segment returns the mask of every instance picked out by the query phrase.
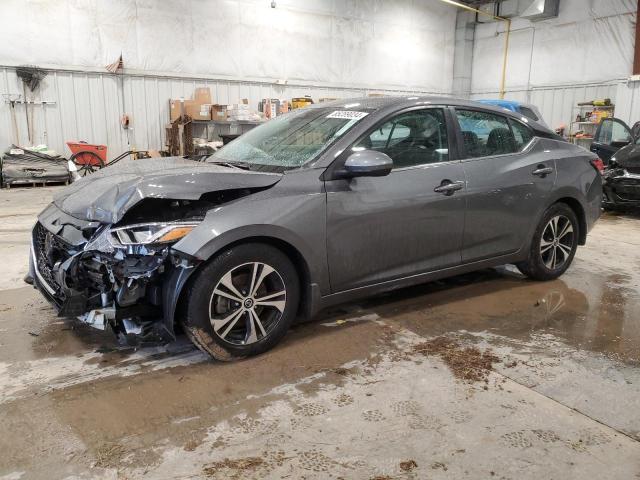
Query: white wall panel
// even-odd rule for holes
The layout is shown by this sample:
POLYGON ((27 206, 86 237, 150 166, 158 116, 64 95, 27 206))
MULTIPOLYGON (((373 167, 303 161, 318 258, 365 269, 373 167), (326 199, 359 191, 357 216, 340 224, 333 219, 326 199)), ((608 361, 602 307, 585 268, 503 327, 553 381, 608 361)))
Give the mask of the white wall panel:
MULTIPOLYGON (((616 116, 631 122, 640 119, 640 99, 636 100, 638 87, 632 84, 627 86, 626 78, 631 75, 635 38, 636 0, 561 0, 559 18, 534 23, 518 18, 513 20, 508 60, 506 98, 535 104, 541 111, 548 124, 554 129, 564 124, 567 128, 577 115, 576 103, 609 97, 616 105, 616 116)), ((471 98, 498 98, 504 39, 504 24, 496 22, 477 25, 475 33, 471 98)), ((520 1, 520 7, 528 3, 520 1)))
POLYGON ((36 64, 53 68, 67 66, 95 69, 111 63, 122 53, 126 67, 135 72, 202 76, 266 82, 283 81, 340 87, 402 89, 406 88, 445 92, 450 91, 456 8, 436 0, 321 0, 308 1, 278 0, 276 9, 270 7, 269 0, 84 0, 1 0, 0 5, 0 65, 36 64))
MULTIPOLYGON (((534 23, 518 18, 513 21, 508 63, 507 89, 514 90, 573 83, 599 83, 628 77, 631 73, 635 35, 635 25, 637 4, 636 0, 561 0, 559 18, 534 23)), ((504 26, 502 22, 492 22, 476 26, 473 65, 472 92, 499 89, 504 41, 504 26)))

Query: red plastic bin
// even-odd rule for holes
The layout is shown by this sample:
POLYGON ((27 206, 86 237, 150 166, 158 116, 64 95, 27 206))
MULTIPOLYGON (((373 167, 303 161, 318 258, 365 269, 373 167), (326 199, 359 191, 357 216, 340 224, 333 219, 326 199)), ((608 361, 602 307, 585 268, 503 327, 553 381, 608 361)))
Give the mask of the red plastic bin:
POLYGON ((76 164, 85 165, 102 166, 107 164, 107 146, 91 144, 81 141, 69 141, 65 143, 75 157, 74 160, 76 164))

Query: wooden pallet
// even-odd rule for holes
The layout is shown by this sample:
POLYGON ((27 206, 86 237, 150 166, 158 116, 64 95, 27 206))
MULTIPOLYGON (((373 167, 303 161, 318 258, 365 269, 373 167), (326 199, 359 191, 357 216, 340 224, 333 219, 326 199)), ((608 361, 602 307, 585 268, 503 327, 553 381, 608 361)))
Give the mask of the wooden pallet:
POLYGON ((31 181, 20 181, 9 183, 3 183, 2 187, 9 189, 13 187, 31 187, 33 188, 40 187, 69 185, 69 180, 64 181, 56 180, 44 181, 40 180, 40 181, 33 180, 31 181))

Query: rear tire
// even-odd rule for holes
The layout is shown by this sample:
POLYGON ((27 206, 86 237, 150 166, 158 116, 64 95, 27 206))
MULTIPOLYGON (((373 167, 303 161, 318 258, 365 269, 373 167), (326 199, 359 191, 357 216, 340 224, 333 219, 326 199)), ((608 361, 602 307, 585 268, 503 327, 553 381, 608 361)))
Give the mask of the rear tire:
POLYGON ((180 320, 188 337, 197 347, 217 360, 224 361, 260 354, 274 347, 283 337, 296 316, 299 302, 300 285, 295 267, 285 254, 273 247, 265 244, 253 243, 238 245, 220 253, 201 269, 187 291, 185 316, 180 320))
POLYGON ((579 235, 579 222, 573 210, 567 205, 563 203, 557 203, 548 208, 535 231, 527 260, 515 265, 523 274, 532 279, 542 281, 554 280, 564 274, 571 264, 577 250, 579 235))

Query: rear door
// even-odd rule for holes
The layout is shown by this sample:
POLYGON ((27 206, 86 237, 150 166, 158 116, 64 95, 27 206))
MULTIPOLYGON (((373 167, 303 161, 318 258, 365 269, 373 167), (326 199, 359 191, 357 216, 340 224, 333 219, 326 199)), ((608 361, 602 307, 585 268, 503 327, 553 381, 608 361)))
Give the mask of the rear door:
POLYGON ((465 189, 464 174, 459 159, 450 155, 449 141, 456 139, 448 110, 433 107, 408 110, 397 113, 382 121, 345 151, 344 158, 354 151, 373 149, 389 155, 394 162, 394 168, 388 176, 327 180, 325 184, 327 193, 327 249, 332 291, 339 292, 449 267, 460 265, 462 237, 464 227, 465 189))
POLYGON ((466 157, 462 162, 467 182, 467 199, 462 258, 462 263, 470 263, 515 252, 524 245, 533 221, 538 217, 555 182, 555 163, 550 152, 534 148, 536 144, 533 131, 525 124, 497 113, 465 108, 456 108, 455 115, 460 127, 466 157))
POLYGON ((611 158, 619 149, 629 144, 633 140, 633 136, 631 130, 625 122, 616 118, 605 118, 600 123, 596 131, 595 137, 591 145, 590 150, 601 158, 605 165, 608 165, 611 158))

